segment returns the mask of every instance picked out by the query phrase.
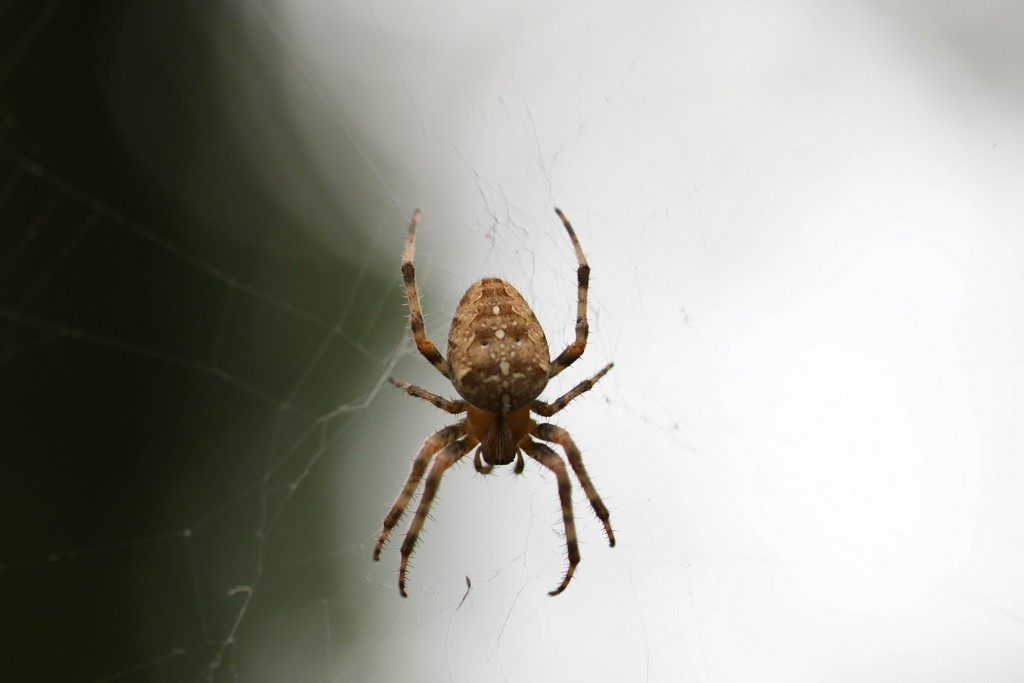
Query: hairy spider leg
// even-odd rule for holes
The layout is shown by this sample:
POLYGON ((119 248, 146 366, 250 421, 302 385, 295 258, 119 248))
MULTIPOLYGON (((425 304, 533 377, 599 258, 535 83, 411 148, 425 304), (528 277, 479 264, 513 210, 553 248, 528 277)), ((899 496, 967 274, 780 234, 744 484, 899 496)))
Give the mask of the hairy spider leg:
POLYGON ((415 342, 418 350, 437 370, 447 378, 451 380, 451 372, 449 364, 426 334, 423 315, 415 280, 415 270, 413 265, 415 230, 420 217, 420 211, 416 208, 409 223, 401 270, 407 299, 410 311, 410 324, 415 342))
POLYGON ((614 363, 610 363, 592 377, 579 383, 572 389, 551 403, 546 403, 536 399, 531 406, 531 410, 541 416, 549 417, 557 413, 566 407, 570 402, 584 393, 592 389, 597 382, 613 367, 614 363))
POLYGON ((383 527, 373 553, 373 560, 378 561, 382 549, 391 531, 398 523, 421 480, 431 457, 440 450, 464 435, 464 428, 462 422, 445 428, 428 437, 414 460, 406 482, 385 519, 383 523, 383 527))
POLYGON ((466 412, 466 405, 465 401, 448 399, 429 391, 395 378, 389 378, 389 382, 411 396, 427 401, 440 409, 452 414, 458 414, 466 412))
POLYGON ((405 586, 408 561, 413 551, 419 535, 438 489, 444 472, 466 454, 478 442, 470 437, 466 437, 460 440, 449 444, 442 449, 435 459, 430 472, 426 479, 423 492, 412 522, 401 547, 401 560, 399 572, 399 591, 402 597, 407 597, 405 586))
POLYGON ((551 424, 544 423, 537 425, 532 434, 538 438, 548 442, 555 443, 562 447, 566 453, 569 462, 587 497, 594 512, 603 525, 611 547, 615 547, 615 537, 611 526, 609 513, 591 481, 583 463, 581 453, 566 430, 551 424))
POLYGON ((561 584, 554 590, 548 593, 552 596, 560 594, 568 585, 580 561, 580 557, 571 499, 572 486, 564 462, 550 447, 535 441, 528 441, 522 445, 522 449, 531 457, 553 472, 556 477, 562 512, 568 558, 568 566, 561 584))
POLYGON ((548 377, 552 378, 576 361, 583 353, 586 347, 589 330, 587 318, 587 298, 590 269, 576 235, 570 223, 560 209, 555 208, 555 212, 561 220, 573 244, 579 264, 577 274, 578 283, 577 306, 577 315, 575 328, 576 334, 575 340, 567 346, 551 364, 549 370, 548 377))

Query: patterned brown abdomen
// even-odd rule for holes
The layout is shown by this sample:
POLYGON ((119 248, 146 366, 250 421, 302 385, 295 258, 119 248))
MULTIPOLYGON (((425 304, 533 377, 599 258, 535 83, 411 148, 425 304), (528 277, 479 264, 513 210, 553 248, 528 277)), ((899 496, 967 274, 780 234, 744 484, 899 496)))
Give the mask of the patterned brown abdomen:
POLYGON ((484 278, 471 286, 464 295, 455 313, 449 334, 448 355, 454 389, 471 405, 490 412, 506 414, 528 403, 538 396, 547 384, 550 360, 546 338, 534 313, 516 289, 502 280, 495 278, 484 278))

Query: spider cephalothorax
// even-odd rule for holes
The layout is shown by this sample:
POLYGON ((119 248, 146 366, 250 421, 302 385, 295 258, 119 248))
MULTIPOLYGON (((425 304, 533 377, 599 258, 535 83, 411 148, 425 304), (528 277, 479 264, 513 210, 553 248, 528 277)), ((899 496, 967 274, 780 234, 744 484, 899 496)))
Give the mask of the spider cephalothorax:
POLYGON ((589 332, 586 314, 589 267, 571 225, 559 209, 555 209, 575 248, 578 264, 576 337, 555 360, 550 360, 546 337, 534 313, 516 289, 499 278, 485 278, 473 284, 463 297, 455 313, 449 333, 447 360, 426 335, 416 286, 413 262, 415 230, 421 213, 415 210, 408 230, 402 268, 403 278, 410 309, 410 323, 417 348, 451 383, 463 400, 451 400, 396 379, 391 382, 413 396, 421 398, 452 414, 466 413, 466 418, 430 436, 414 460, 410 475, 387 517, 373 553, 376 561, 388 536, 400 518, 426 470, 430 458, 436 454, 422 497, 401 550, 399 589, 404 597, 408 561, 445 470, 479 445, 473 460, 476 470, 486 475, 496 466, 515 463, 516 474, 524 470, 523 451, 556 474, 570 564, 561 585, 550 594, 555 596, 566 588, 580 559, 571 502, 571 486, 563 460, 541 440, 561 445, 597 517, 602 521, 611 547, 615 543, 608 512, 585 471, 580 452, 565 429, 531 420, 530 411, 546 418, 560 411, 571 401, 588 390, 612 367, 612 363, 550 404, 537 399, 549 381, 583 354, 589 332))

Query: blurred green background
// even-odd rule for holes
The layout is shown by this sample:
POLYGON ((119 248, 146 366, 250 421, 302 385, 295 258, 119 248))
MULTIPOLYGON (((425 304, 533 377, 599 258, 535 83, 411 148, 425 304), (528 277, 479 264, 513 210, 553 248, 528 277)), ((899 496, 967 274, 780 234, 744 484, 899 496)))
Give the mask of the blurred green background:
MULTIPOLYGON (((314 604, 332 639, 346 639, 361 606, 358 591, 345 592, 345 553, 352 552, 363 575, 369 555, 336 532, 340 513, 361 495, 355 457, 331 458, 347 438, 348 418, 331 411, 372 397, 404 338, 397 256, 404 221, 395 215, 383 247, 348 204, 355 195, 372 208, 374 191, 361 187, 365 164, 339 158, 340 192, 328 186, 292 134, 288 101, 273 89, 273 74, 261 73, 273 56, 238 22, 216 23, 229 6, 218 3, 13 1, 0 6, 0 440, 0 622, 0 679, 7 681, 104 680, 192 680, 210 665, 212 678, 260 679, 223 642, 245 636, 248 624, 314 604)), ((296 676, 306 667, 327 667, 328 657, 296 663, 296 676)), ((372 514, 383 515, 386 494, 380 493, 372 514)))

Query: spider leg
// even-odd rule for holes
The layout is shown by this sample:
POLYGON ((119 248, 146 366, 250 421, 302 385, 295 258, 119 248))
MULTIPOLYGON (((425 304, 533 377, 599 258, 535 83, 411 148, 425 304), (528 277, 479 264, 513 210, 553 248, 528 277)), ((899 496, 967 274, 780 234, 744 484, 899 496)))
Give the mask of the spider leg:
POLYGON ((581 382, 568 392, 551 403, 546 403, 536 399, 531 407, 532 411, 544 417, 549 417, 557 413, 563 409, 573 400, 589 390, 613 367, 613 363, 610 363, 592 377, 581 382))
POLYGON ((409 395, 424 400, 445 411, 452 414, 458 414, 466 412, 466 405, 464 401, 458 400, 452 400, 433 393, 419 387, 394 378, 389 378, 390 383, 397 387, 409 395))
POLYGON ((430 458, 441 449, 449 445, 454 441, 464 435, 464 426, 462 422, 445 428, 428 437, 413 462, 410 473, 404 486, 384 520, 382 530, 373 553, 373 559, 377 561, 388 536, 403 514, 425 471, 430 458))
POLYGON ((402 264, 402 273, 404 285, 410 311, 410 324, 415 342, 418 350, 437 370, 447 378, 451 380, 451 372, 449 363, 440 353, 432 341, 426 335, 423 316, 416 285, 414 268, 413 264, 415 231, 421 212, 417 209, 413 213, 408 229, 402 264))
POLYGON ((412 522, 401 547, 401 559, 398 584, 401 596, 406 598, 405 583, 408 560, 412 553, 425 520, 440 484, 443 475, 446 470, 465 455, 478 441, 469 437, 447 444, 435 459, 425 483, 423 492, 412 522))
POLYGON ((543 423, 537 425, 531 434, 543 440, 560 445, 565 451, 570 464, 586 495, 596 516, 602 522, 611 547, 615 547, 615 538, 610 523, 610 515, 589 477, 584 466, 580 452, 567 431, 551 424, 543 423))
POLYGON ((488 463, 484 463, 482 459, 482 449, 478 448, 474 455, 474 467, 477 472, 483 475, 489 474, 493 469, 495 465, 488 463))
POLYGON ((578 359, 584 352, 587 341, 589 329, 587 318, 587 297, 590 269, 576 235, 571 225, 561 210, 556 208, 555 212, 561 220, 568 233, 574 247, 579 264, 577 273, 578 283, 576 334, 575 340, 567 346, 555 360, 551 363, 548 374, 549 379, 554 377, 578 359))
POLYGON ((573 513, 571 498, 571 483, 567 473, 564 461, 548 446, 528 439, 521 447, 528 455, 536 460, 553 472, 557 478, 559 498, 561 503, 569 564, 565 575, 559 587, 548 593, 552 596, 560 594, 568 585, 580 560, 580 556, 573 513))

